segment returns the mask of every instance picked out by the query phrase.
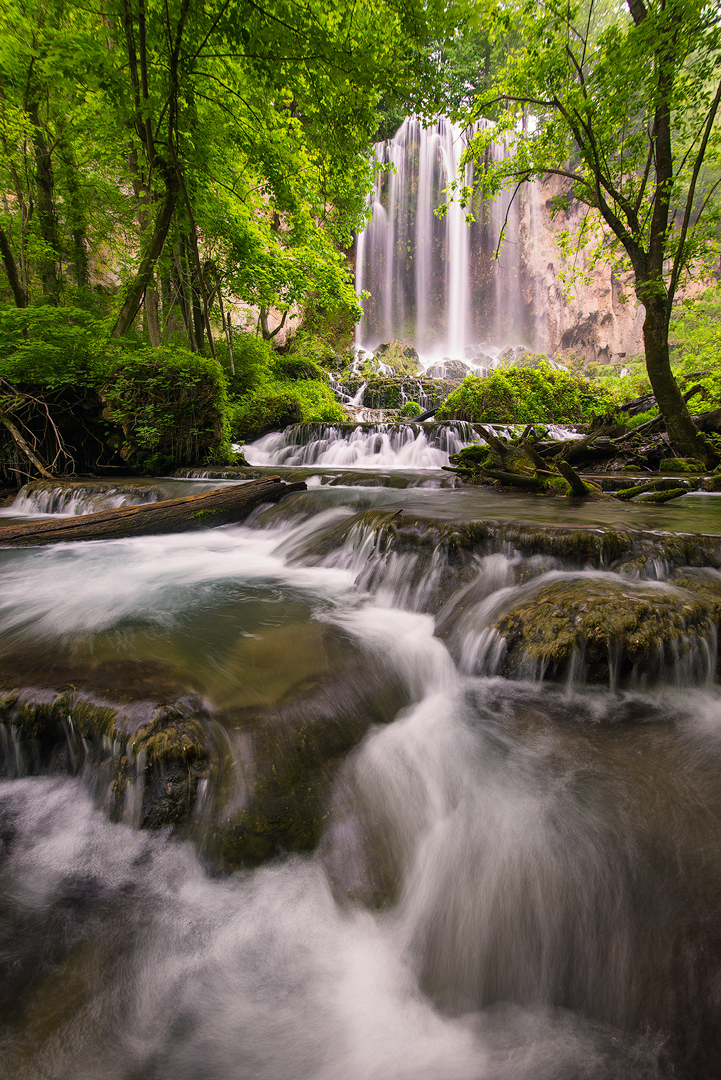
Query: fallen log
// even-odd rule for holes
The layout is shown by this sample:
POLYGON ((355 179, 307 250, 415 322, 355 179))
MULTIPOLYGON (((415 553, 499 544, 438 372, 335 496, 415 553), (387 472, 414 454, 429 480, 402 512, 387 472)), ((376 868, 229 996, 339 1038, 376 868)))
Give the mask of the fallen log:
POLYGON ((184 497, 102 511, 81 516, 10 525, 0 529, 0 546, 30 546, 68 541, 113 539, 144 535, 180 532, 232 523, 242 520, 256 507, 264 503, 275 502, 290 492, 307 489, 305 482, 286 484, 277 477, 270 477, 184 497))
POLYGON ((676 490, 683 487, 685 493, 691 490, 691 485, 675 478, 655 478, 623 489, 614 493, 614 498, 623 501, 628 501, 640 495, 644 495, 650 492, 665 492, 671 490, 676 490))
POLYGON ((694 423, 699 430, 705 433, 717 433, 721 432, 721 409, 715 409, 700 414, 693 417, 694 423))
POLYGON ((562 451, 558 456, 561 459, 570 463, 575 460, 582 460, 589 447, 599 438, 606 435, 608 429, 605 427, 599 427, 580 440, 567 440, 562 451))
POLYGON ((537 477, 520 473, 481 467, 480 474, 485 477, 496 480, 506 485, 519 487, 534 491, 543 492, 545 488, 544 484, 537 477))

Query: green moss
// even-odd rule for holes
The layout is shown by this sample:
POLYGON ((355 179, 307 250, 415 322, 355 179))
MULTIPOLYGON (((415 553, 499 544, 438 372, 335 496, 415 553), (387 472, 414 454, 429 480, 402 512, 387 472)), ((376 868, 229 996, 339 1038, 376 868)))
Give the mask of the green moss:
POLYGON ((659 466, 659 470, 663 472, 688 473, 704 473, 706 470, 703 462, 697 459, 676 457, 678 458, 668 458, 662 459, 659 466))
POLYGON ((414 347, 397 340, 390 342, 384 342, 377 347, 374 357, 390 367, 396 375, 406 375, 410 376, 418 374, 420 370, 419 357, 414 347))
POLYGON ((645 504, 662 504, 673 500, 686 494, 688 489, 683 487, 678 487, 661 491, 650 492, 640 495, 636 501, 645 504))

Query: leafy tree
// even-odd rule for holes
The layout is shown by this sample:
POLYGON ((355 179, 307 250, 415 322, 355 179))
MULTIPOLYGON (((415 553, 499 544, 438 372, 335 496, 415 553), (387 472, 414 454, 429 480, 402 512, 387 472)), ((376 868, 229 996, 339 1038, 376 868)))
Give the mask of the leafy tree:
POLYGON ((179 313, 190 349, 215 351, 212 320, 228 334, 228 297, 260 307, 263 334, 272 334, 267 313, 274 306, 287 318, 293 307, 312 301, 315 309, 358 311, 350 276, 339 253, 363 222, 370 175, 369 154, 379 98, 405 99, 424 84, 418 73, 427 70, 429 50, 416 47, 450 24, 447 6, 439 0, 371 0, 363 5, 307 0, 302 6, 282 0, 200 0, 109 0, 97 12, 72 0, 8 0, 0 17, 0 193, 0 248, 10 293, 18 308, 36 301, 90 303, 90 278, 104 270, 120 276, 122 290, 110 331, 116 339, 133 332, 141 308, 152 345, 175 336, 179 313))
POLYGON ((672 441, 677 450, 714 464, 719 458, 695 428, 671 369, 667 336, 675 298, 689 278, 702 272, 717 253, 718 192, 721 139, 717 120, 720 100, 721 25, 718 5, 704 0, 628 0, 628 7, 588 0, 579 3, 568 0, 495 0, 484 9, 497 48, 523 25, 523 40, 511 49, 492 89, 481 93, 466 116, 471 121, 497 109, 497 126, 476 133, 467 155, 481 161, 488 143, 502 133, 513 134, 513 154, 478 171, 476 182, 486 196, 551 173, 568 181, 568 192, 556 200, 555 212, 564 213, 573 197, 590 208, 575 242, 594 245, 594 256, 633 269, 636 296, 645 309, 644 340, 647 372, 672 441))

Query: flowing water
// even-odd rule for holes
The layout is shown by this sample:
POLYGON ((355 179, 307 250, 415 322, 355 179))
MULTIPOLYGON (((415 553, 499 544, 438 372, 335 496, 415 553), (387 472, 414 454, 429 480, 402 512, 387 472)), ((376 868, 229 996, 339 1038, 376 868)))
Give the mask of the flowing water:
MULTIPOLYGON (((574 1080, 717 1077, 721 1071, 721 701, 716 680, 716 641, 711 625, 691 625, 692 597, 673 579, 684 558, 714 564, 704 580, 720 588, 721 541, 672 543, 657 529, 721 534, 721 500, 689 495, 674 509, 615 504, 573 510, 562 500, 506 499, 478 489, 444 489, 438 456, 451 449, 412 437, 359 436, 265 437, 247 455, 258 466, 283 460, 284 474, 318 478, 309 490, 257 511, 242 524, 192 533, 1 551, 0 652, 3 688, 24 688, 0 726, 0 1074, 8 1080, 574 1080), (626 663, 618 642, 608 641, 605 667, 575 652, 562 672, 527 664, 511 672, 497 621, 532 609, 545 586, 614 591, 622 607, 651 594, 679 615, 673 651, 626 663), (201 733, 211 764, 180 817, 159 830, 140 828, 150 774, 133 748, 133 730, 170 704, 201 733), (127 739, 82 736, 80 704, 55 719, 58 742, 48 745, 40 725, 58 690, 124 710, 127 739), (547 550, 501 523, 535 518, 595 525, 586 547, 547 550), (122 813, 110 812, 120 754, 130 775, 122 813), (282 815, 291 795, 313 821, 310 839, 282 815), (264 813, 251 851, 236 823, 264 813), (475 540, 463 523, 492 520, 502 524, 475 540)), ((73 497, 24 494, 11 514, 66 513, 103 493, 74 491, 73 497)), ((210 480, 149 481, 146 498, 206 489, 210 480)), ((109 485, 107 499, 137 499, 137 488, 109 485)))

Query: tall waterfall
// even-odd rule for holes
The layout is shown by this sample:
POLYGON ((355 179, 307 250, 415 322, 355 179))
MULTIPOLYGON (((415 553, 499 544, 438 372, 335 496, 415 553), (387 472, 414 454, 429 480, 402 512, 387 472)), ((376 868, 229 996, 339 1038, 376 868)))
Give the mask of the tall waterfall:
MULTIPOLYGON (((378 169, 372 198, 372 218, 358 240, 355 288, 369 292, 356 343, 370 350, 383 340, 399 339, 414 343, 422 356, 472 357, 480 344, 499 347, 508 344, 544 347, 543 319, 535 274, 527 263, 541 212, 534 184, 512 198, 512 192, 505 191, 491 203, 484 203, 478 194, 466 211, 449 189, 453 181, 473 183, 474 165, 466 164, 463 177, 459 173, 460 160, 473 129, 463 129, 444 118, 427 128, 414 118, 407 118, 392 139, 375 144, 378 169), (498 259, 494 258, 500 233, 505 224, 505 241, 498 259), (441 217, 436 211, 447 202, 447 212, 441 217)), ((507 154, 507 143, 493 143, 486 152, 490 161, 507 154)))

